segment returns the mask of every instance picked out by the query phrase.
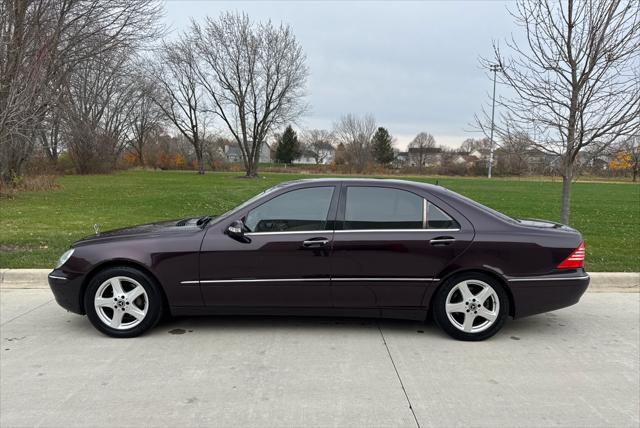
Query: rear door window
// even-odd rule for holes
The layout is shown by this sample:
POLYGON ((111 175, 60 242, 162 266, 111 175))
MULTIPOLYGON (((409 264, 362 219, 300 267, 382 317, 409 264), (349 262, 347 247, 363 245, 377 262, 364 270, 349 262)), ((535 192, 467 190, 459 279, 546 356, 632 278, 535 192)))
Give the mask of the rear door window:
POLYGON ((379 187, 349 186, 346 192, 344 230, 363 230, 370 229, 374 230, 387 229, 423 229, 423 220, 424 202, 423 198, 413 193, 398 189, 379 187))
POLYGON ((427 210, 427 219, 426 223, 428 229, 459 229, 460 227, 456 220, 455 220, 435 205, 428 201, 427 210))

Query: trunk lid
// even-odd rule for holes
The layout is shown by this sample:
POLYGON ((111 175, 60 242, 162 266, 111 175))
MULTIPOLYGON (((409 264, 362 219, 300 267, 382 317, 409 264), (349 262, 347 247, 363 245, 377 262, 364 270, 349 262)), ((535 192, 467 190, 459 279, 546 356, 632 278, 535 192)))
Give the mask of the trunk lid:
POLYGON ((572 228, 569 226, 559 223, 546 220, 526 218, 524 219, 516 219, 521 226, 543 229, 556 229, 560 230, 577 232, 577 230, 572 228))

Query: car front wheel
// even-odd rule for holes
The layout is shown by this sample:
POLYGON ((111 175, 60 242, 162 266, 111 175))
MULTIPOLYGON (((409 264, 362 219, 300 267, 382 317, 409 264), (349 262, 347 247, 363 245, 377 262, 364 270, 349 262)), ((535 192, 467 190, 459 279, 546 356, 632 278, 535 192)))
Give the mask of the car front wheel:
POLYGON ((439 327, 455 339, 469 341, 477 341, 486 339, 497 333, 502 327, 509 313, 509 300, 503 287, 492 277, 479 273, 470 273, 456 276, 448 280, 437 292, 432 306, 435 320, 439 327))
POLYGON ((153 327, 158 322, 162 315, 162 302, 160 293, 153 279, 140 270, 128 267, 116 267, 106 269, 92 278, 85 293, 84 300, 85 309, 89 319, 96 329, 110 336, 123 338, 138 336, 153 327))

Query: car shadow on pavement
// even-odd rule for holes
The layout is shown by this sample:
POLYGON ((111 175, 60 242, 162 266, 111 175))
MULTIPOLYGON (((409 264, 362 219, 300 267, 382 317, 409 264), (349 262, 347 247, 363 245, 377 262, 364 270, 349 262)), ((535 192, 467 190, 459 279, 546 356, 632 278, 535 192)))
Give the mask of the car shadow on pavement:
POLYGON ((209 332, 234 330, 241 331, 267 330, 275 332, 282 331, 306 331, 316 333, 336 333, 342 335, 348 332, 368 332, 379 335, 381 330, 384 332, 391 329, 396 333, 413 335, 420 334, 439 336, 443 335, 431 321, 424 322, 416 321, 350 317, 284 316, 251 316, 220 315, 216 316, 184 316, 168 318, 160 322, 153 333, 185 334, 195 332, 209 332))
MULTIPOLYGON (((217 315, 215 316, 189 316, 167 317, 160 321, 158 325, 146 335, 177 335, 193 333, 239 332, 266 331, 278 332, 305 331, 316 334, 321 333, 343 335, 347 333, 366 332, 377 335, 392 334, 397 337, 421 336, 449 340, 448 336, 440 330, 433 320, 428 319, 424 322, 409 320, 343 317, 293 316, 277 316, 217 315)), ((580 328, 571 318, 570 314, 563 312, 552 312, 514 320, 508 319, 503 329, 498 333, 497 337, 506 336, 518 341, 522 338, 532 338, 556 333, 560 334, 569 327, 580 328)), ((86 317, 68 314, 63 321, 74 335, 89 336, 97 334, 86 317)))
MULTIPOLYGON (((151 333, 156 334, 170 334, 177 335, 198 332, 209 332, 234 330, 241 331, 269 330, 275 332, 280 331, 305 330, 310 332, 339 333, 362 331, 369 331, 374 334, 387 333, 392 333, 396 336, 407 336, 420 335, 436 338, 449 338, 438 327, 433 320, 428 319, 424 322, 409 320, 337 317, 297 316, 250 316, 219 315, 215 316, 191 316, 169 317, 161 321, 151 333)), ((550 330, 556 330, 572 323, 567 317, 553 313, 548 313, 515 320, 508 319, 502 331, 497 334, 514 336, 516 341, 521 337, 529 337, 548 334, 550 330)))

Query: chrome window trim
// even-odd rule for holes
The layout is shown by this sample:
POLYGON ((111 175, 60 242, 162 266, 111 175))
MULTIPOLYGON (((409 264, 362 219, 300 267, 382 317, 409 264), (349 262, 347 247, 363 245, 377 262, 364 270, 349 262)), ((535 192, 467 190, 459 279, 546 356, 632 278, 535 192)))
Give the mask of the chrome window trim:
POLYGON ((426 198, 423 198, 423 222, 422 220, 423 225, 422 229, 427 229, 427 219, 428 207, 428 203, 426 198))
POLYGON ((580 280, 589 279, 590 277, 588 274, 583 276, 567 277, 548 277, 544 278, 538 277, 532 277, 510 278, 508 280, 509 282, 513 282, 536 281, 557 281, 576 280, 580 280))
POLYGON ((346 233, 366 233, 381 232, 386 233, 409 232, 458 232, 462 229, 350 229, 346 230, 321 230, 299 231, 288 231, 266 232, 251 232, 245 233, 245 236, 254 236, 277 235, 314 234, 346 233))
POLYGON ((328 230, 320 230, 298 231, 285 231, 263 232, 249 232, 245 233, 245 236, 254 236, 273 235, 296 234, 314 234, 329 233, 333 233, 333 230, 328 230))
POLYGON ((336 278, 330 278, 282 278, 260 279, 236 279, 214 280, 203 280, 199 281, 195 280, 182 281, 179 283, 184 285, 193 284, 205 284, 228 283, 254 283, 277 282, 307 282, 330 281, 337 281, 341 282, 352 281, 373 281, 416 282, 436 282, 441 279, 435 278, 416 278, 394 277, 387 278, 385 277, 348 278, 344 277, 336 278))

